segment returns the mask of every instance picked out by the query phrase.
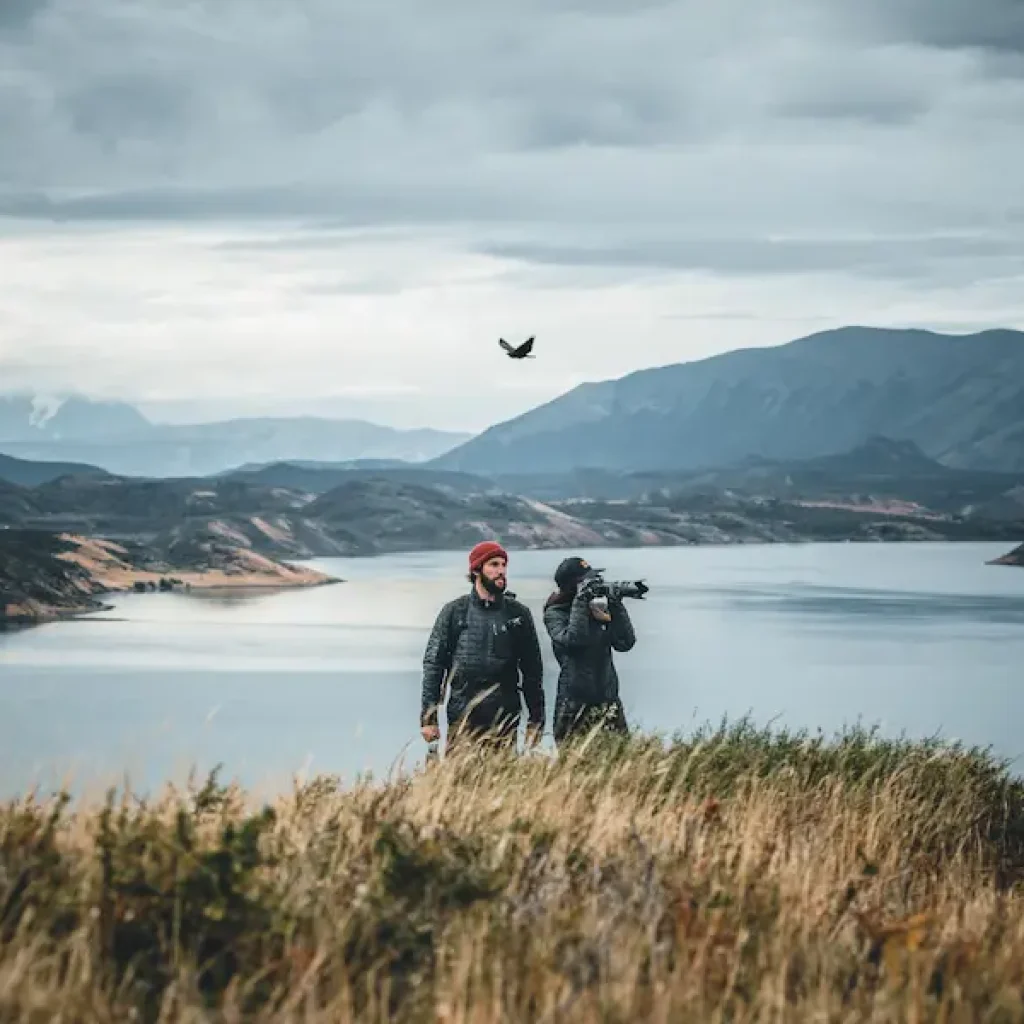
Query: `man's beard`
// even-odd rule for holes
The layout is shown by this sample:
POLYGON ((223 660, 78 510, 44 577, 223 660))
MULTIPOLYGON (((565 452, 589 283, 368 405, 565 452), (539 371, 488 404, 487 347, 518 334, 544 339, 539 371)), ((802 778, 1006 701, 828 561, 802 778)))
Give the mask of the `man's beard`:
POLYGON ((483 586, 486 591, 493 596, 500 596, 505 591, 505 579, 503 576, 496 579, 492 579, 481 573, 480 579, 483 586))

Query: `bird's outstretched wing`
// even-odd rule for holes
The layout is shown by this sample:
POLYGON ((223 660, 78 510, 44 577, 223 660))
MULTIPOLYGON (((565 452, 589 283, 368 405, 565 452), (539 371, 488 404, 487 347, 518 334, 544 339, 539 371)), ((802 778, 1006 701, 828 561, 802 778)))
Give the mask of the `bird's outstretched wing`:
POLYGON ((514 350, 512 346, 503 338, 499 338, 499 344, 507 353, 512 354, 514 350))
POLYGON ((532 350, 535 338, 531 336, 516 349, 516 353, 523 356, 528 355, 532 350))

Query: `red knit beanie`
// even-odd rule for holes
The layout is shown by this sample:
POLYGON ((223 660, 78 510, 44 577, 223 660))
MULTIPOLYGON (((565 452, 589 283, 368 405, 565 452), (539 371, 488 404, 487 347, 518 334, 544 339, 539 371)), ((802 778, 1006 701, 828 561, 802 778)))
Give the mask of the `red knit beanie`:
POLYGON ((508 561, 508 555, 505 549, 498 543, 494 541, 484 541, 477 544, 471 551, 469 555, 469 566, 470 572, 478 571, 485 562, 494 557, 501 557, 508 561))

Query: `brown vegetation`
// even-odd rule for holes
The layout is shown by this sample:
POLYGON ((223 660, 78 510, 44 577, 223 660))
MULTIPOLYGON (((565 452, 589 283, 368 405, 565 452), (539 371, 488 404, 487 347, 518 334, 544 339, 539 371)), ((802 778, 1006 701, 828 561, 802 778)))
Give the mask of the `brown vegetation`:
POLYGON ((12 801, 0 814, 0 1018, 30 1021, 377 1021, 450 1022, 1024 1020, 1024 905, 1018 890, 1024 805, 1020 786, 983 753, 849 735, 837 742, 763 734, 741 727, 670 744, 639 738, 623 746, 607 739, 558 759, 461 756, 382 784, 366 778, 348 789, 321 777, 262 809, 212 778, 199 791, 169 792, 152 803, 112 794, 106 807, 70 810, 65 799, 12 801))
POLYGON ((172 569, 162 572, 144 569, 133 564, 125 547, 109 540, 72 535, 61 536, 75 547, 58 556, 85 569, 93 579, 109 591, 130 590, 137 582, 155 584, 169 575, 193 588, 202 589, 309 586, 330 582, 332 578, 315 570, 277 561, 241 545, 231 550, 231 564, 227 567, 212 567, 201 569, 172 569))

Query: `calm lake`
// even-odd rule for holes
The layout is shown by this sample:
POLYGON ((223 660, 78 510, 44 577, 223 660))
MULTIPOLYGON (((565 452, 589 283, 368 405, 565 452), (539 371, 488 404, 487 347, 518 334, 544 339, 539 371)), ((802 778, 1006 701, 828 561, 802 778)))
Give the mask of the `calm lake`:
MULTIPOLYGON (((347 582, 318 589, 233 598, 154 594, 125 595, 109 613, 0 635, 0 797, 70 779, 79 793, 128 778, 140 790, 224 763, 223 773, 260 792, 289 785, 293 774, 385 772, 401 758, 409 768, 423 757, 417 724, 422 650, 436 610, 464 588, 464 552, 446 552, 359 559, 326 559, 310 562, 347 582)), ((609 578, 646 578, 653 589, 644 602, 629 602, 639 642, 631 654, 617 656, 627 714, 635 725, 668 733, 749 713, 756 722, 834 731, 849 723, 877 724, 885 733, 955 737, 1016 759, 1024 750, 1024 570, 983 564, 1008 549, 1006 544, 843 544, 586 551, 609 578)), ((512 552, 509 586, 532 607, 542 633, 549 707, 557 674, 540 618, 553 569, 565 552, 512 552)))

